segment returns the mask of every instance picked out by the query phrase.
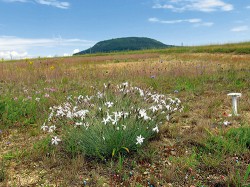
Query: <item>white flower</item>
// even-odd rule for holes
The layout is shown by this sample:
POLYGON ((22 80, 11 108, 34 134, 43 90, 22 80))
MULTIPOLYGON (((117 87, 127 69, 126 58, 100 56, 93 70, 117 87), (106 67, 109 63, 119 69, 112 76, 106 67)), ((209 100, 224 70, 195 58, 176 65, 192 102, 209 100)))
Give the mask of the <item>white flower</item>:
POLYGON ((90 101, 93 97, 94 96, 90 96, 90 97, 87 95, 84 100, 84 102, 86 102, 90 101))
POLYGON ((83 124, 82 122, 76 122, 75 125, 75 127, 80 126, 84 125, 83 124))
POLYGON ((128 112, 122 112, 122 113, 125 119, 126 118, 127 118, 129 114, 128 112))
POLYGON ((81 95, 79 95, 77 99, 79 101, 83 99, 84 97, 81 95))
POLYGON ((143 118, 145 121, 150 120, 152 119, 148 116, 146 114, 145 116, 144 114, 143 118))
POLYGON ((158 110, 157 106, 153 106, 148 109, 150 109, 154 112, 156 112, 158 110))
POLYGON ((151 98, 152 98, 154 102, 158 103, 160 98, 160 95, 156 94, 152 95, 151 98))
POLYGON ((123 112, 113 112, 113 113, 115 116, 115 118, 121 118, 123 114, 123 112))
POLYGON ((108 111, 107 114, 107 118, 110 122, 112 119, 112 115, 109 115, 108 111))
POLYGON ((171 109, 170 105, 166 105, 166 109, 168 110, 172 110, 171 109))
POLYGON ((141 97, 144 97, 144 93, 143 90, 140 89, 139 92, 141 97))
POLYGON ((71 111, 68 111, 66 117, 72 119, 73 117, 73 115, 71 111))
POLYGON ((48 120, 49 122, 51 120, 54 114, 54 113, 53 109, 52 111, 49 115, 48 120))
POLYGON ((114 103, 112 102, 106 102, 105 105, 106 106, 109 108, 113 106, 114 103))
POLYGON ((119 119, 115 116, 115 119, 111 119, 113 125, 117 125, 117 123, 119 119))
POLYGON ((152 130, 157 133, 159 133, 159 129, 157 125, 156 124, 156 128, 155 126, 152 130))
POLYGON ((176 98, 175 97, 175 102, 176 100, 177 104, 181 103, 180 99, 176 98))
POLYGON ((223 124, 226 126, 230 125, 232 123, 228 121, 224 121, 223 124))
POLYGON ((143 141, 145 138, 140 135, 141 136, 137 136, 136 141, 137 141, 136 144, 140 144, 140 146, 143 142, 143 141))
POLYGON ((139 112, 140 116, 143 117, 144 115, 148 115, 146 113, 146 110, 144 109, 140 109, 139 112))
POLYGON ((98 99, 103 98, 103 93, 102 93, 99 91, 98 90, 97 97, 98 98, 100 98, 98 99))
POLYGON ((39 102, 40 100, 40 98, 35 98, 35 101, 39 102))
POLYGON ((109 118, 107 118, 105 119, 104 117, 102 123, 106 124, 105 125, 109 122, 110 122, 109 118))
POLYGON ((143 95, 145 95, 143 90, 137 87, 134 87, 135 90, 139 91, 140 96, 143 97, 145 96, 143 95))
POLYGON ((140 117, 144 119, 145 121, 149 119, 150 121, 151 119, 148 115, 147 117, 146 110, 144 109, 140 109, 139 111, 140 117))
POLYGON ((61 116, 62 118, 65 114, 62 107, 60 106, 59 106, 57 111, 56 112, 56 116, 61 116))
POLYGON ((81 119, 85 119, 87 113, 89 113, 89 111, 87 110, 80 110, 76 112, 72 115, 75 117, 80 117, 81 119))
POLYGON ((121 84, 123 85, 121 86, 128 87, 128 82, 125 82, 121 84))
POLYGON ((113 112, 114 114, 114 119, 111 119, 113 125, 116 125, 119 120, 122 116, 122 112, 113 112))
POLYGON ((41 129, 44 131, 46 131, 48 128, 49 127, 45 125, 45 122, 42 127, 41 125, 41 129))
POLYGON ((166 120, 169 121, 170 119, 170 117, 169 113, 166 117, 166 120))
POLYGON ((86 131, 89 127, 89 123, 87 122, 83 124, 86 129, 86 131))
POLYGON ((72 100, 72 95, 68 95, 70 96, 67 96, 67 100, 72 100))
POLYGON ((54 125, 52 126, 50 126, 48 132, 53 132, 56 128, 56 126, 54 125))
POLYGON ((61 141, 56 135, 55 137, 53 137, 51 141, 52 145, 58 145, 58 142, 61 141))
POLYGON ((156 105, 158 106, 158 109, 162 110, 163 108, 164 107, 160 104, 156 105))

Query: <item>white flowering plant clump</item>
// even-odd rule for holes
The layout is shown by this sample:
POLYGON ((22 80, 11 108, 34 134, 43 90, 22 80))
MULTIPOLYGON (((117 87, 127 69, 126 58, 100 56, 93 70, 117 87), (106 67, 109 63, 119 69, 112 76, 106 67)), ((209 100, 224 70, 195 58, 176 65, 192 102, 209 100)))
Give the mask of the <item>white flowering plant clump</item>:
POLYGON ((55 145, 62 144, 66 151, 72 154, 83 154, 89 157, 98 157, 102 159, 117 155, 135 151, 145 144, 159 133, 159 127, 165 122, 170 120, 172 114, 182 110, 181 101, 177 98, 173 98, 147 90, 144 90, 138 87, 133 87, 126 82, 116 86, 104 85, 103 91, 96 91, 92 96, 79 96, 75 98, 68 97, 66 102, 58 106, 54 106, 50 108, 51 111, 48 118, 41 128, 44 131, 50 133, 52 137, 51 144, 55 145))

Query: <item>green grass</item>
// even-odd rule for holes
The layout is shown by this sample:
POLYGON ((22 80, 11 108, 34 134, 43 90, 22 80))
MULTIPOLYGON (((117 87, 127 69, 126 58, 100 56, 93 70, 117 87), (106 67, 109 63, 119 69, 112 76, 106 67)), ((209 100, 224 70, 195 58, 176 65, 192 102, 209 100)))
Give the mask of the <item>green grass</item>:
POLYGON ((249 147, 250 138, 250 128, 248 127, 242 127, 238 128, 233 128, 228 131, 229 132, 224 133, 222 132, 218 135, 212 135, 212 133, 204 143, 204 147, 202 149, 203 152, 210 153, 212 154, 221 156, 226 154, 235 155, 233 154, 239 155, 242 153, 246 152, 249 147))
POLYGON ((22 123, 22 125, 34 124, 37 118, 37 102, 33 99, 30 100, 24 97, 20 97, 15 100, 14 98, 6 97, 5 97, 0 104, 0 118, 5 127, 5 128, 13 125, 17 123, 22 123))
MULTIPOLYGON (((247 183, 248 178, 249 180, 250 174, 250 165, 249 163, 245 173, 244 178, 244 183, 247 183)), ((250 185, 250 183, 247 184, 250 185)))
POLYGON ((197 160, 197 156, 195 152, 194 151, 191 155, 187 156, 186 155, 184 156, 179 156, 181 157, 175 156, 170 156, 169 159, 173 164, 177 164, 178 165, 180 170, 183 170, 188 171, 190 168, 194 169, 199 165, 199 161, 197 160))
POLYGON ((250 127, 246 125, 245 127, 241 127, 236 129, 233 128, 229 130, 226 134, 226 139, 234 141, 234 142, 239 145, 244 149, 242 150, 246 149, 250 149, 250 127))
MULTIPOLYGON (((189 180, 188 186, 199 184, 199 186, 224 185, 238 186, 248 184, 249 179, 249 116, 249 59, 248 55, 234 55, 246 51, 250 43, 219 46, 181 47, 169 49, 105 54, 101 54, 104 60, 96 61, 98 54, 86 55, 82 57, 74 57, 50 59, 40 59, 41 63, 35 60, 32 66, 28 62, 16 61, 0 63, 3 72, 0 76, 1 91, 0 106, 0 144, 1 158, 5 159, 4 178, 13 186, 20 183, 13 178, 27 170, 34 175, 33 171, 39 173, 40 169, 44 172, 43 176, 38 176, 41 183, 52 182, 46 186, 63 184, 70 187, 73 183, 80 186, 78 174, 90 179, 89 172, 103 177, 102 181, 108 184, 111 174, 120 172, 132 186, 147 186, 147 175, 143 174, 147 168, 154 171, 151 175, 154 184, 160 183, 164 185, 171 183, 175 186, 183 186, 183 179, 191 167, 194 173, 201 175, 195 181, 189 180), (100 122, 107 113, 95 115, 88 122, 98 124, 91 131, 87 132, 83 129, 77 128, 59 128, 72 122, 62 119, 54 123, 59 127, 55 133, 64 134, 65 140, 57 147, 51 146, 51 136, 46 136, 40 128, 49 113, 49 107, 60 105, 66 101, 67 96, 72 95, 73 100, 80 95, 92 95, 98 89, 102 91, 103 83, 120 83, 124 81, 128 81, 143 88, 151 87, 153 91, 178 97, 183 100, 184 114, 175 114, 169 122, 163 124, 161 133, 155 138, 148 138, 148 142, 154 141, 149 146, 135 147, 126 146, 136 139, 136 133, 143 134, 145 129, 134 130, 133 124, 138 123, 138 119, 124 122, 127 126, 131 125, 131 136, 125 133, 119 134, 114 128, 102 129, 100 122), (231 99, 225 95, 230 92, 241 92, 243 96, 239 104, 241 116, 232 118, 223 116, 224 112, 229 113, 231 109, 231 99), (83 155, 79 162, 79 168, 72 168, 70 162, 81 154, 85 155, 87 150, 90 156, 85 156, 88 162, 84 162, 83 155), (147 58, 124 56, 118 58, 118 55, 143 54, 158 54, 147 58), (106 139, 110 139, 108 145, 103 145, 103 138, 99 132, 101 130, 108 134, 106 139), (165 149, 170 146, 175 148, 176 155, 169 155, 165 149), (221 181, 211 181, 206 178, 212 174, 221 181), (111 157, 115 155, 112 159, 103 161, 87 158, 98 158, 111 157), (220 125, 223 120, 233 122, 230 126, 220 125), (93 60, 84 61, 84 57, 93 57, 93 60), (5 171, 12 171, 13 181, 10 181, 10 173, 5 171), (74 145, 83 139, 79 148, 74 145), (134 174, 132 178, 127 178, 130 171, 134 174), (55 93, 47 90, 51 88, 56 88, 55 93), (110 166, 111 160, 115 163, 111 170, 110 166), (225 175, 225 181, 220 180, 221 175, 225 175), (40 102, 34 101, 37 97, 41 98, 40 102), (39 164, 35 169, 31 163, 39 164), (28 93, 23 92, 24 88, 28 88, 28 93), (45 98, 45 93, 49 93, 50 97, 45 98), (235 162, 235 157, 239 157, 239 162, 235 162), (17 165, 14 171, 12 163, 17 165), (32 100, 26 100, 29 95, 32 100), (202 67, 202 71, 195 68, 202 67), (223 51, 219 48, 228 48, 223 51), (130 140, 124 140, 125 136, 130 140), (52 65, 55 69, 51 70, 52 65)), ((126 97, 118 99, 121 104, 113 110, 119 110, 133 105, 137 106, 142 103, 136 100, 130 101, 126 97)), ((115 94, 105 98, 109 100, 116 100, 115 94)), ((117 180, 115 184, 119 185, 123 180, 117 180)), ((97 112, 97 106, 94 111, 97 112)), ((100 106, 104 105, 100 102, 100 106)))

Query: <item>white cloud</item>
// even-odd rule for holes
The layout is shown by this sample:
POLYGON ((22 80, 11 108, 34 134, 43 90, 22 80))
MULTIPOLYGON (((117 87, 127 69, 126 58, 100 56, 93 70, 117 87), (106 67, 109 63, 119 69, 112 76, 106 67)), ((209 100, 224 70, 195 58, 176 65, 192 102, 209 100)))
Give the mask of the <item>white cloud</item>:
POLYGON ((55 0, 34 0, 38 3, 44 5, 52 6, 63 9, 68 9, 70 7, 70 3, 68 2, 62 2, 55 0))
POLYGON ((186 22, 191 23, 199 23, 203 21, 200 19, 187 19, 171 20, 161 20, 157 18, 153 17, 155 18, 149 18, 148 21, 151 22, 166 24, 173 24, 186 22))
POLYGON ((73 49, 73 54, 78 53, 81 51, 79 49, 75 49, 74 51, 73 49))
POLYGON ((225 2, 221 0, 168 0, 170 1, 165 0, 164 3, 162 3, 158 0, 158 1, 153 7, 153 8, 164 9, 169 9, 175 12, 181 12, 189 10, 190 11, 200 11, 205 12, 222 11, 230 11, 234 9, 233 5, 225 2))
MULTIPOLYGON (((49 51, 52 51, 52 49, 62 48, 71 48, 75 46, 83 48, 87 48, 94 45, 96 42, 79 39, 66 39, 59 37, 61 38, 22 38, 11 36, 0 36, 0 58, 9 59, 12 57, 13 59, 17 59, 24 58, 30 56, 27 51, 34 50, 34 48, 37 49, 35 50, 40 49, 40 51, 45 51, 49 49, 49 51)), ((35 55, 39 57, 39 54, 35 55)), ((37 52, 35 53, 39 53, 41 52, 37 52)))
POLYGON ((163 9, 175 9, 175 7, 173 5, 165 4, 162 5, 158 3, 154 5, 153 8, 154 8, 158 9, 156 8, 163 9))
POLYGON ((37 3, 43 5, 51 6, 62 9, 68 9, 70 7, 70 3, 69 2, 65 2, 56 0, 2 0, 2 1, 11 3, 16 2, 25 3, 32 2, 37 3))
POLYGON ((211 22, 203 22, 202 19, 196 18, 190 19, 186 19, 170 20, 161 20, 155 17, 151 17, 153 18, 149 18, 148 21, 154 23, 169 24, 185 23, 189 23, 192 24, 197 27, 202 26, 210 27, 211 26, 215 23, 211 22))
POLYGON ((11 3, 12 2, 21 2, 24 3, 29 1, 27 0, 2 0, 2 1, 11 3))
POLYGON ((244 26, 240 26, 232 28, 231 31, 234 32, 244 32, 249 30, 249 27, 245 25, 244 26))
POLYGON ((212 22, 202 22, 200 23, 194 24, 195 27, 201 27, 199 26, 210 27, 214 25, 214 23, 212 22))
POLYGON ((250 9, 250 5, 245 8, 250 9))
POLYGON ((153 17, 151 18, 149 18, 148 21, 151 22, 159 22, 161 21, 157 18, 153 17))
POLYGON ((60 37, 61 38, 20 38, 12 36, 0 36, 0 49, 3 50, 7 50, 26 49, 34 47, 47 47, 66 46, 83 46, 87 47, 91 46, 96 42, 90 41, 79 39, 64 39, 60 37))
POLYGON ((198 23, 202 21, 201 19, 186 19, 188 20, 183 20, 188 22, 191 23, 198 23))
POLYGON ((28 53, 26 51, 22 52, 14 51, 0 51, 0 58, 3 59, 19 59, 26 58, 28 57, 28 53))

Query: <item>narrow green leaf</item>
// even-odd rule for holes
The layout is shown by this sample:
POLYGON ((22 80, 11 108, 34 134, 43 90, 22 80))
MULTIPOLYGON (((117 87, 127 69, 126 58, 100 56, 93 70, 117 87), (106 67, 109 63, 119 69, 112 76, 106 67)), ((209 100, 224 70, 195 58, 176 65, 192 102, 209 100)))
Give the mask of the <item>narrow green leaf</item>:
POLYGON ((245 183, 250 175, 250 164, 249 164, 246 171, 244 178, 244 181, 245 183))

